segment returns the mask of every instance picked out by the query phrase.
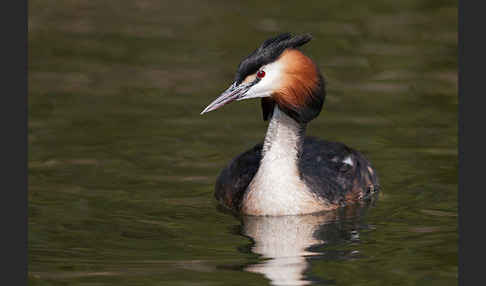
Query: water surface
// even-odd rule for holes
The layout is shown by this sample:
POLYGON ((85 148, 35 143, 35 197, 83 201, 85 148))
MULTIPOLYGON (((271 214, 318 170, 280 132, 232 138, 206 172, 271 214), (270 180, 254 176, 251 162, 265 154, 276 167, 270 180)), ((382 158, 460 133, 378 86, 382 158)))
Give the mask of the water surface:
POLYGON ((457 285, 457 9, 455 1, 308 1, 305 5, 296 1, 97 1, 73 1, 29 0, 29 285, 263 285, 290 283, 295 285, 313 283, 321 285, 457 285), (267 38, 284 31, 313 33, 314 39, 302 49, 317 63, 327 79, 328 95, 321 115, 308 126, 308 134, 345 143, 366 155, 377 169, 383 189, 376 201, 326 214, 291 218, 237 218, 219 210, 213 198, 214 182, 218 173, 230 159, 263 139, 266 125, 262 120, 259 100, 234 103, 204 116, 199 112, 230 84, 239 61, 267 38))

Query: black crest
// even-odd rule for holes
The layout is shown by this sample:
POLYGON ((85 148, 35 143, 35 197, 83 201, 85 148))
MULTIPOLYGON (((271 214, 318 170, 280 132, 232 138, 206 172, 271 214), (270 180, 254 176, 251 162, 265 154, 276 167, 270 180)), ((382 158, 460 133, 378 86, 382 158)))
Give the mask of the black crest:
POLYGON ((239 85, 245 78, 247 76, 254 73, 263 65, 273 62, 282 54, 285 49, 299 47, 309 42, 312 38, 311 34, 306 34, 295 36, 293 36, 289 33, 284 33, 266 40, 262 43, 263 44, 248 56, 239 64, 235 80, 239 85))

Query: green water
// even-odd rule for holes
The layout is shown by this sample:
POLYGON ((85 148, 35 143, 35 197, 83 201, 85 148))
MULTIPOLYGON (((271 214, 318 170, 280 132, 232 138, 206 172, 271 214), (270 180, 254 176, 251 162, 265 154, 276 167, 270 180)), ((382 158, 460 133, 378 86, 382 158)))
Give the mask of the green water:
POLYGON ((28 241, 30 285, 267 285, 280 283, 286 277, 295 284, 305 281, 323 285, 457 285, 457 102, 457 9, 455 1, 304 1, 154 1, 75 1, 31 0, 29 4, 29 193, 28 241), (239 219, 218 210, 213 197, 214 182, 219 172, 231 158, 262 140, 266 129, 257 100, 234 103, 203 116, 199 115, 203 108, 231 83, 237 64, 266 38, 285 31, 313 33, 314 39, 302 49, 319 65, 328 82, 328 95, 322 114, 308 126, 308 134, 345 143, 365 154, 377 169, 383 190, 370 206, 348 208, 328 215, 294 219, 239 219), (270 249, 262 250, 262 245, 283 249, 284 257, 277 257, 270 249))

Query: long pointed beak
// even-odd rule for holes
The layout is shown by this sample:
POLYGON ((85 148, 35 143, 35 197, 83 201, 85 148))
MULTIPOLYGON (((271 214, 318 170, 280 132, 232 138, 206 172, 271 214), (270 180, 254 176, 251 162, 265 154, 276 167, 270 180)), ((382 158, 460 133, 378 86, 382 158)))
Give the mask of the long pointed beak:
POLYGON ((240 98, 242 98, 251 86, 252 85, 245 84, 241 84, 237 86, 235 82, 216 99, 212 102, 199 114, 203 114, 217 109, 240 98))

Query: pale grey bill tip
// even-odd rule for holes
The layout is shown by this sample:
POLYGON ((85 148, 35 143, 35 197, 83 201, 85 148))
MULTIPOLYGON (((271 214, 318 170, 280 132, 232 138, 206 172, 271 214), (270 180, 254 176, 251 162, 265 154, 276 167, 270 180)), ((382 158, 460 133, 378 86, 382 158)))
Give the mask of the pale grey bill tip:
POLYGON ((207 111, 209 107, 208 105, 200 114, 201 115, 202 115, 207 112, 207 111))
POLYGON ((206 107, 200 114, 201 115, 208 112, 215 110, 237 99, 241 90, 240 88, 235 90, 234 85, 234 84, 224 92, 217 98, 206 107))

